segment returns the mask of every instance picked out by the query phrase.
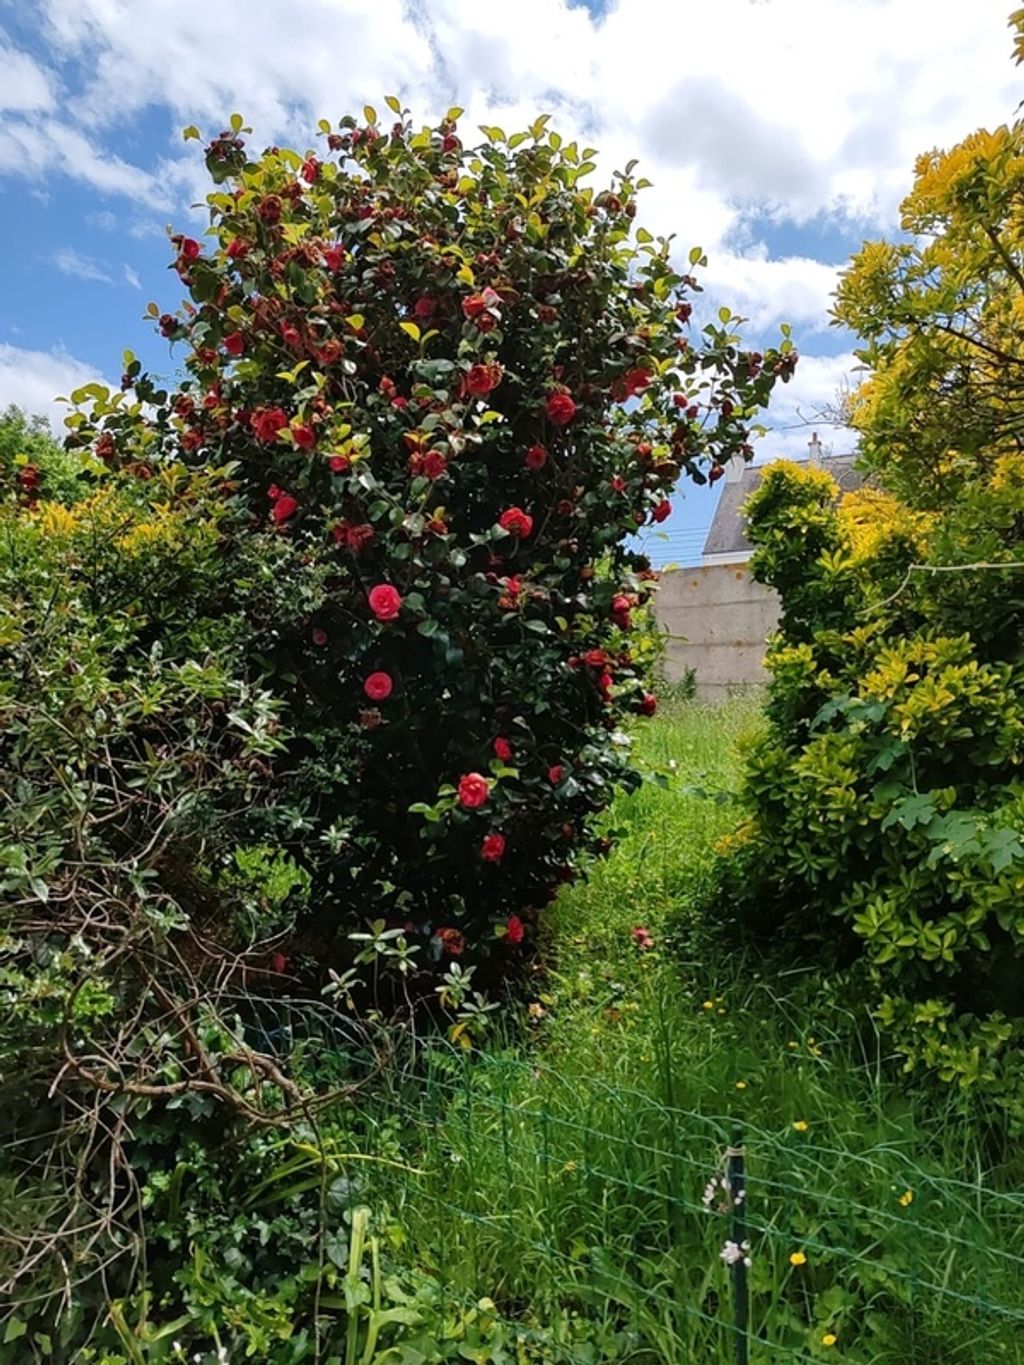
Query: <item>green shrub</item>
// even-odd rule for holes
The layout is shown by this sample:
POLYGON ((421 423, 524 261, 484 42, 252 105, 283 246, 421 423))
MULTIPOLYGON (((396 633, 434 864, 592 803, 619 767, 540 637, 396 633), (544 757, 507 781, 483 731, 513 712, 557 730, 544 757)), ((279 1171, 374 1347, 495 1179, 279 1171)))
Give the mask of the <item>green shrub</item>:
POLYGON ((769 728, 750 751, 745 780, 749 820, 730 841, 723 876, 738 913, 783 948, 845 965, 912 1067, 922 1064, 966 1088, 993 1096, 1024 1123, 1024 921, 1019 908, 1024 879, 1024 675, 1018 643, 1024 615, 1020 528, 1024 514, 1024 461, 1017 455, 997 461, 990 482, 975 485, 942 517, 916 514, 882 493, 866 491, 836 503, 837 489, 827 474, 787 464, 772 465, 749 505, 754 576, 781 593, 781 626, 770 648, 769 728))

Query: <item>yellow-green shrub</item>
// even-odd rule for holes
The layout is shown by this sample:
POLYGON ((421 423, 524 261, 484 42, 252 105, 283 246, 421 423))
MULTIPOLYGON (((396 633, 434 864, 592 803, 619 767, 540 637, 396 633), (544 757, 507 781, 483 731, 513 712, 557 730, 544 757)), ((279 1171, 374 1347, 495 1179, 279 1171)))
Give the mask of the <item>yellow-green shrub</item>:
POLYGON ((781 593, 781 626, 770 648, 769 726, 749 755, 745 782, 750 818, 744 837, 723 861, 724 878, 743 918, 802 955, 813 953, 867 986, 871 1006, 912 1066, 927 1065, 948 1080, 987 1091, 1024 1123, 1024 779, 1024 666, 1020 643, 1024 616, 1024 456, 996 461, 991 478, 976 485, 943 515, 922 516, 889 496, 863 493, 838 503, 836 485, 822 472, 783 463, 770 468, 749 505, 754 576, 781 593))

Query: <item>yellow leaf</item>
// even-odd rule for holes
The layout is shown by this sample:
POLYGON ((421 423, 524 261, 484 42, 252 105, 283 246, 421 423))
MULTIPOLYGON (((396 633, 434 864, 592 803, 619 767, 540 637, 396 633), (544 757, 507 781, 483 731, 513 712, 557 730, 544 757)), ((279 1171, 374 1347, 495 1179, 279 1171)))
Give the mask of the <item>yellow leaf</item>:
POLYGON ((420 327, 412 321, 403 321, 399 323, 400 329, 408 335, 413 341, 419 343, 421 336, 420 327))

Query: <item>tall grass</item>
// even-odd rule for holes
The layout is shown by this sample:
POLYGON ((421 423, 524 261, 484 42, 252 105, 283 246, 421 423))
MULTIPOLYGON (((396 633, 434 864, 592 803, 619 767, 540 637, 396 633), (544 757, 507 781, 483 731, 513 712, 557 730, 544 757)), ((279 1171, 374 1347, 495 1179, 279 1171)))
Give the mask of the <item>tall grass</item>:
POLYGON ((495 1035, 480 1056, 434 1046, 414 1080, 394 1076, 369 1115, 369 1140, 417 1170, 382 1167, 373 1175, 373 1194, 400 1230, 401 1256, 461 1297, 487 1295, 521 1325, 520 1359, 716 1363, 734 1360, 729 1271, 719 1254, 733 1231, 718 1186, 707 1209, 701 1197, 730 1143, 742 1140, 748 1164, 752 1362, 819 1360, 965 1365, 1024 1360, 1024 1208, 1022 1168, 987 1120, 950 1094, 903 1076, 866 1019, 851 1016, 833 985, 797 972, 787 979, 761 979, 758 963, 726 946, 695 952, 710 936, 691 933, 691 921, 718 839, 735 824, 736 742, 758 723, 756 706, 739 701, 725 708, 678 705, 645 732, 643 757, 670 777, 618 802, 611 815, 620 837, 616 852, 554 906, 547 921, 544 972, 520 1028, 495 1035))

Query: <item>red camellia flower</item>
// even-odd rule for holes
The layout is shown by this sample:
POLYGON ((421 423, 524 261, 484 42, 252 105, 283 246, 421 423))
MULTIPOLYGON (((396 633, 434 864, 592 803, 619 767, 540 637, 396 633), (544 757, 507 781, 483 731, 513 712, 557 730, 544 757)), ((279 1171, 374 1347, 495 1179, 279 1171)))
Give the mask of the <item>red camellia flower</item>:
POLYGON ((611 486, 614 492, 619 493, 625 492, 626 483, 622 476, 616 475, 611 479, 611 486))
POLYGON ((624 630, 629 628, 631 620, 631 614, 632 603, 630 598, 622 594, 618 594, 612 599, 611 608, 611 616, 616 625, 624 630))
POLYGON ((280 525, 293 515, 298 509, 298 503, 294 497, 285 492, 280 492, 274 500, 274 505, 271 511, 271 518, 274 523, 280 525))
POLYGON ((364 681, 363 690, 369 699, 380 702, 387 699, 393 691, 393 679, 387 672, 378 671, 369 675, 364 681))
POLYGON ((499 833, 492 833, 485 836, 481 845, 481 855, 484 860, 492 862, 500 862, 505 852, 506 844, 505 837, 499 833))
POLYGON ((613 676, 608 672, 601 673, 597 680, 598 688, 605 702, 611 699, 611 688, 613 684, 613 676))
POLYGON ((544 467, 548 458, 548 453, 545 447, 538 444, 530 447, 527 451, 525 457, 525 463, 528 468, 535 471, 544 467))
POLYGON ((484 396, 500 384, 503 376, 502 367, 495 363, 473 365, 464 377, 463 383, 466 392, 474 396, 484 396))
POLYGON ((342 544, 354 554, 358 554, 375 539, 375 532, 373 527, 367 523, 358 524, 342 521, 334 526, 332 532, 335 541, 342 544))
POLYGON ((493 309, 498 309, 501 304, 501 298, 496 291, 488 287, 480 293, 469 295, 462 301, 462 310, 465 317, 471 320, 479 320, 483 314, 493 309))
POLYGON ((501 761, 506 762, 512 758, 512 746, 506 738, 498 736, 493 743, 493 751, 496 757, 501 761))
POLYGON ((180 244, 180 254, 185 260, 192 261, 196 259, 201 253, 201 248, 199 242, 189 237, 182 237, 180 244))
POLYGON ((487 779, 479 773, 469 773, 460 777, 458 785, 458 800, 460 805, 468 809, 479 808, 487 802, 490 789, 487 779))
POLYGON ((435 314, 437 307, 437 299, 429 295, 422 295, 417 300, 413 307, 413 313, 416 318, 422 321, 428 320, 435 314))
POLYGON ((651 716, 655 714, 658 704, 656 696, 651 693, 644 693, 639 706, 640 713, 646 716, 651 716))
POLYGON ((650 371, 644 368, 638 367, 628 371, 625 376, 626 387, 630 396, 634 396, 642 391, 650 384, 652 376, 650 371))
POLYGON ((229 258, 235 260, 244 258, 248 253, 250 248, 248 243, 243 238, 234 238, 229 243, 226 249, 226 253, 229 258))
POLYGON ((519 600, 522 589, 522 580, 517 576, 510 576, 505 580, 503 592, 498 601, 499 607, 504 610, 514 610, 519 604, 519 600))
POLYGON ((603 650, 596 647, 585 652, 583 656, 583 662, 590 667, 599 668, 604 668, 608 662, 608 654, 603 650))
POLYGON ((288 959, 286 955, 276 951, 271 958, 271 967, 274 972, 280 974, 286 972, 288 965, 288 959))
POLYGON ((281 326, 281 336, 286 345, 293 348, 301 347, 302 339, 300 331, 294 324, 286 323, 281 326))
POLYGON ((431 450, 424 455, 419 462, 418 472, 422 473, 427 479, 435 480, 443 476, 447 470, 447 460, 439 451, 431 450))
POLYGON ((335 244, 323 248, 321 253, 325 264, 329 270, 335 271, 339 269, 344 259, 345 253, 344 247, 339 244, 335 244))
POLYGON ((514 914, 508 917, 506 924, 506 936, 509 943, 513 945, 517 945, 521 943, 524 937, 525 932, 523 923, 519 916, 514 914))
POLYGON ((316 433, 310 425, 305 423, 293 423, 291 427, 292 437, 297 448, 306 451, 310 450, 316 445, 316 433))
POLYGON ((301 168, 301 174, 303 179, 309 184, 313 184, 318 177, 320 169, 320 162, 314 157, 309 157, 303 164, 301 168))
POLYGON ((646 951, 650 949, 654 946, 654 942, 645 926, 636 926, 631 932, 631 936, 633 940, 642 951, 646 951))
POLYGON ((390 621, 396 619, 400 613, 402 602, 401 596, 393 586, 385 584, 381 584, 372 588, 368 595, 369 606, 379 621, 390 621))
POLYGON ((551 784, 556 786, 560 784, 564 776, 564 767, 561 765, 552 765, 548 771, 548 779, 551 784))
POLYGON ((444 951, 453 956, 460 956, 464 950, 465 944, 464 935, 457 929, 453 927, 442 927, 437 930, 435 935, 444 951))
POLYGON ((444 134, 442 141, 442 150, 447 153, 454 151, 460 148, 461 144, 457 136, 452 133, 444 134))
POLYGON ((326 645, 328 641, 328 637, 326 631, 321 628, 314 628, 311 636, 313 644, 318 647, 322 647, 326 645))
POLYGON ((656 523, 662 523, 670 516, 672 509, 671 503, 668 499, 664 499, 655 506, 652 512, 652 520, 656 523))
POLYGON ((564 391, 557 391, 549 396, 546 406, 546 414, 549 421, 556 426, 564 426, 573 420, 577 410, 577 406, 570 394, 564 391))
POLYGON ((328 463, 331 472, 338 474, 345 472, 350 466, 350 462, 347 457, 339 455, 334 455, 329 458, 328 463))
POLYGON ((714 463, 709 470, 708 481, 711 486, 716 482, 724 475, 725 471, 724 467, 718 463, 714 463))
POLYGON ((253 415, 251 423, 255 436, 262 442, 268 444, 275 441, 279 432, 288 426, 288 418, 284 411, 278 407, 258 409, 253 415))
POLYGON ((224 347, 228 354, 236 357, 242 355, 245 349, 245 340, 242 334, 238 333, 233 333, 224 337, 223 341, 224 347))
POLYGON ((280 220, 282 212, 282 199, 277 195, 271 194, 263 197, 256 206, 256 212, 262 221, 270 225, 277 224, 280 220))
POLYGON ((518 507, 512 507, 503 512, 499 519, 499 525, 513 536, 520 538, 528 537, 531 533, 533 528, 533 518, 518 507))

